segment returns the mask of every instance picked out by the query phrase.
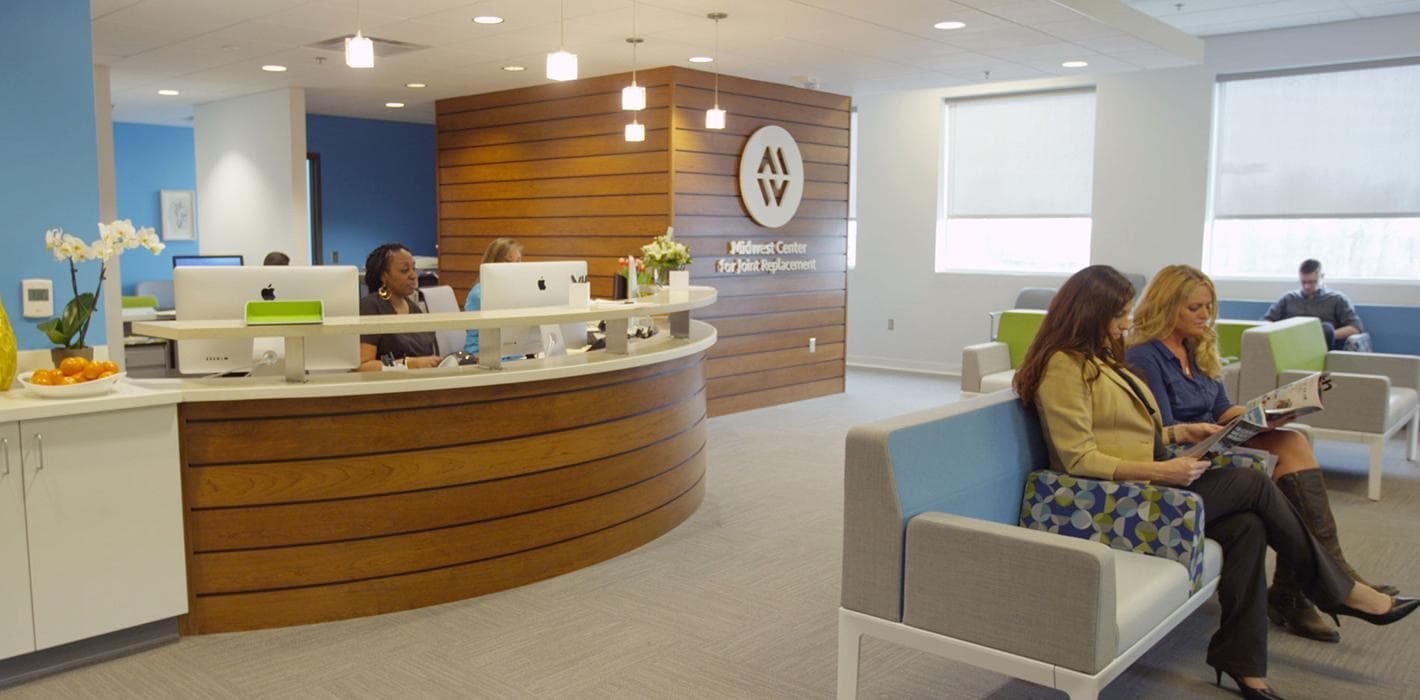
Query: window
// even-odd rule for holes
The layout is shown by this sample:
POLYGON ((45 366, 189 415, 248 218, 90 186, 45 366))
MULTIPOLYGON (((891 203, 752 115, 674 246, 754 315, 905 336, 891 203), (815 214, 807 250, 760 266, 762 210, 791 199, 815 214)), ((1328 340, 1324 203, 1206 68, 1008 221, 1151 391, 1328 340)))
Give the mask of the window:
POLYGON ((1342 68, 1311 73, 1223 78, 1217 88, 1213 223, 1205 244, 1205 267, 1215 276, 1294 277, 1297 264, 1307 257, 1321 260, 1329 277, 1416 279, 1420 274, 1420 106, 1420 64, 1342 68))
POLYGON ((857 222, 856 217, 858 154, 858 114, 855 106, 850 113, 849 138, 848 204, 847 239, 846 245, 847 269, 853 270, 856 265, 857 222))
POLYGON ((946 103, 943 205, 937 232, 935 270, 941 271, 1072 272, 1088 264, 1090 251, 1095 105, 1093 91, 1068 91, 953 101, 946 103))

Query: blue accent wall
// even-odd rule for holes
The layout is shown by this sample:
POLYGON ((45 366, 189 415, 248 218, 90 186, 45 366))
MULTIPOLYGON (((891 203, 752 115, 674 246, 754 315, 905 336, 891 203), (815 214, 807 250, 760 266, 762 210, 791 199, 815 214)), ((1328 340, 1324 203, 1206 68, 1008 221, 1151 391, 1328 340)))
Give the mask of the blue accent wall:
MULTIPOLYGON (((90 14, 90 0, 5 0, 0 3, 0 84, 5 85, 4 106, 0 113, 0 211, 3 215, 6 254, 0 257, 0 293, 21 349, 41 349, 53 346, 36 327, 42 319, 22 319, 19 279, 43 276, 54 280, 56 314, 72 297, 67 265, 56 262, 44 246, 44 231, 58 226, 89 241, 98 237, 99 201, 90 14)), ((81 292, 97 283, 98 261, 80 265, 81 292)), ((93 321, 85 344, 105 343, 102 317, 93 321)))
POLYGON ((324 262, 330 263, 332 251, 339 251, 341 264, 363 265, 367 254, 381 243, 400 242, 417 255, 437 254, 436 145, 435 126, 429 125, 317 115, 307 115, 307 151, 320 154, 321 165, 324 262))
MULTIPOLYGON (((114 123, 114 134, 117 207, 118 217, 132 220, 136 227, 151 227, 161 235, 160 191, 165 189, 196 190, 194 133, 193 128, 125 123, 114 123)), ((155 256, 140 248, 127 251, 122 258, 122 273, 124 294, 132 295, 136 282, 147 280, 168 280, 172 278, 171 261, 172 255, 195 255, 199 253, 197 241, 165 241, 166 247, 163 252, 155 256)))

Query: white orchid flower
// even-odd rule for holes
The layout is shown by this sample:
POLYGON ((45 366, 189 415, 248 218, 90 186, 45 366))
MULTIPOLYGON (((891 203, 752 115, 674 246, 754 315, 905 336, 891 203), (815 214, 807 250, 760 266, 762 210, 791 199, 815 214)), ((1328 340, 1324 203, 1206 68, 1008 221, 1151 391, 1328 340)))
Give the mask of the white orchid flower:
POLYGON ((64 233, 62 228, 54 228, 46 231, 45 235, 46 249, 52 251, 56 249, 62 241, 64 233))

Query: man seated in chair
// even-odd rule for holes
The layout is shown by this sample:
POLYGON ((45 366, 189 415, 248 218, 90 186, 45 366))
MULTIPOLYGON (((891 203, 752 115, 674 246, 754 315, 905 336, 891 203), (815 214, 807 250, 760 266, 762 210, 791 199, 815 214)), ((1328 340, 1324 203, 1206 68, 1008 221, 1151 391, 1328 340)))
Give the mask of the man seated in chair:
POLYGON ((1348 347, 1347 339, 1362 333, 1362 324, 1347 295, 1324 287, 1324 276, 1320 262, 1314 259, 1308 259, 1301 263, 1299 270, 1300 289, 1287 293, 1269 308, 1262 320, 1274 322, 1298 316, 1315 317, 1321 320, 1326 342, 1331 350, 1346 350, 1369 351, 1369 347, 1359 346, 1354 342, 1348 347))

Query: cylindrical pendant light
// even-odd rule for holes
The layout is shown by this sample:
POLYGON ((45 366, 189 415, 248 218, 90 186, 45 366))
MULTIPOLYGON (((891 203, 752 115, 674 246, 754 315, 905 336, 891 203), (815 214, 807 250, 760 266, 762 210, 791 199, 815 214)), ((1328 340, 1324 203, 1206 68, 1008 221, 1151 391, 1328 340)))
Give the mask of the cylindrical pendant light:
POLYGON ((720 21, 728 17, 727 13, 722 12, 708 13, 707 17, 715 22, 715 41, 713 58, 715 66, 714 89, 714 104, 712 108, 706 111, 705 122, 705 129, 725 129, 726 113, 718 104, 718 81, 720 60, 718 56, 719 38, 718 26, 720 21))
POLYGON ((347 66, 354 68, 374 68, 374 49, 372 40, 363 36, 360 8, 360 4, 357 0, 357 35, 345 39, 345 59, 347 66))
POLYGON ((578 59, 576 54, 566 51, 565 46, 565 2, 561 2, 560 7, 560 42, 558 51, 547 54, 546 67, 546 77, 551 80, 560 81, 576 80, 578 76, 578 59))
POLYGON ((641 38, 633 36, 625 40, 633 46, 633 61, 632 84, 622 89, 622 110, 638 111, 644 109, 646 105, 646 87, 637 85, 636 78, 636 49, 638 44, 644 42, 641 38))

